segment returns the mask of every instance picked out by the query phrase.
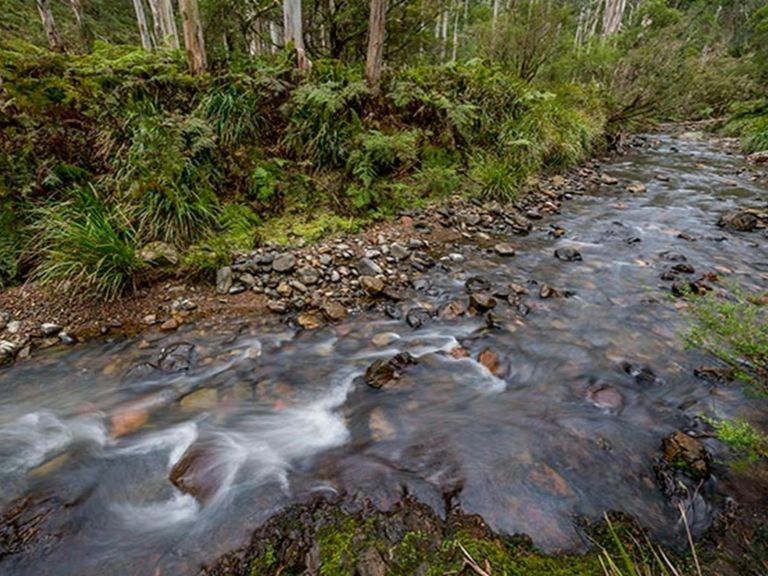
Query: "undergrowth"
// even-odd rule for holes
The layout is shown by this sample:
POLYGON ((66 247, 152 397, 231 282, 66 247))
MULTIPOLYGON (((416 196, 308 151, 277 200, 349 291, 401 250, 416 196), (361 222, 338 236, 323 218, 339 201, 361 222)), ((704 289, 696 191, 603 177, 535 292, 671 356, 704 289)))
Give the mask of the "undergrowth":
POLYGON ((585 159, 602 141, 606 119, 600 98, 590 86, 565 85, 542 91, 521 82, 502 67, 479 60, 435 66, 408 66, 387 72, 381 94, 373 99, 358 68, 331 61, 318 61, 310 77, 298 78, 284 55, 249 63, 247 67, 194 78, 188 75, 178 53, 149 53, 97 43, 91 55, 55 54, 17 41, 0 48, 0 126, 0 202, 14 209, 15 219, 0 219, 0 227, 8 232, 0 243, 0 282, 6 285, 29 277, 52 283, 70 281, 111 296, 140 283, 146 270, 137 257, 145 243, 164 241, 180 251, 184 273, 208 276, 234 252, 251 250, 258 241, 314 241, 325 235, 356 229, 362 222, 392 215, 455 192, 508 201, 516 200, 526 179, 537 172, 562 169, 585 159))

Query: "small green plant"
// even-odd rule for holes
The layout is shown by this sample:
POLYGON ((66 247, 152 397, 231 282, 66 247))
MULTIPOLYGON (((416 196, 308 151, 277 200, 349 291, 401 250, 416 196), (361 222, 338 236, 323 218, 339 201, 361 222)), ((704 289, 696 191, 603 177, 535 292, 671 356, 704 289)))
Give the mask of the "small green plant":
POLYGON ((113 298, 126 289, 135 286, 143 266, 136 253, 134 234, 124 214, 115 206, 108 207, 91 186, 75 189, 68 200, 50 204, 39 209, 37 222, 33 225, 36 235, 33 243, 34 253, 40 258, 34 276, 42 282, 56 284, 71 283, 96 292, 108 298, 113 298))
POLYGON ((516 200, 526 175, 523 167, 508 158, 501 157, 488 153, 476 155, 473 159, 470 175, 478 188, 478 192, 481 197, 494 200, 511 201, 516 200))
POLYGON ((738 420, 710 420, 710 423, 714 426, 717 438, 730 447, 739 455, 752 462, 768 457, 768 436, 758 430, 747 421, 738 420))
POLYGON ((729 296, 715 295, 689 299, 691 304, 690 313, 693 320, 693 326, 685 335, 686 345, 708 352, 733 369, 736 378, 750 385, 754 391, 763 394, 768 393, 768 308, 764 304, 768 295, 764 294, 751 294, 735 288, 729 296))

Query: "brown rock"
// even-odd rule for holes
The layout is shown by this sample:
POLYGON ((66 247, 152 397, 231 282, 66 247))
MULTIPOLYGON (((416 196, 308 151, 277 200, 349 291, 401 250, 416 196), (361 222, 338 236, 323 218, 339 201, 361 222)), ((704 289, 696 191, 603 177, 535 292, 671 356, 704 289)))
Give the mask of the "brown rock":
POLYGON ((179 322, 174 318, 170 318, 163 323, 160 327, 160 331, 173 331, 177 330, 179 326, 179 322))
POLYGON ((333 322, 337 321, 341 321, 347 318, 347 310, 344 306, 337 302, 330 301, 325 303, 320 307, 323 314, 328 320, 333 322))
POLYGON ((479 312, 484 312, 493 309, 496 305, 496 299, 485 293, 474 293, 470 295, 469 302, 469 307, 472 311, 479 312))
POLYGON ((376 296, 380 295, 383 291, 385 286, 384 281, 378 278, 370 276, 361 276, 360 281, 361 285, 368 294, 372 296, 376 296))
POLYGON ((663 459, 666 463, 673 467, 682 471, 693 478, 700 479, 708 477, 710 473, 710 456, 704 445, 698 440, 680 431, 677 431, 662 440, 663 459))
POLYGON ((380 359, 370 365, 365 374, 365 382, 371 387, 377 389, 394 385, 401 379, 404 372, 409 368, 417 364, 419 361, 407 352, 402 352, 387 361, 380 359))
POLYGON ((190 495, 202 503, 208 502, 216 493, 226 478, 228 471, 228 466, 217 460, 215 450, 211 447, 204 444, 195 444, 188 449, 180 460, 172 469, 169 476, 170 482, 180 491, 190 495))
POLYGON ((300 314, 297 318, 297 322, 303 329, 310 330, 316 329, 321 327, 324 323, 323 319, 319 313, 304 313, 300 314))
POLYGON ((478 356, 478 362, 493 374, 498 376, 500 372, 500 361, 497 353, 489 348, 485 348, 478 356))

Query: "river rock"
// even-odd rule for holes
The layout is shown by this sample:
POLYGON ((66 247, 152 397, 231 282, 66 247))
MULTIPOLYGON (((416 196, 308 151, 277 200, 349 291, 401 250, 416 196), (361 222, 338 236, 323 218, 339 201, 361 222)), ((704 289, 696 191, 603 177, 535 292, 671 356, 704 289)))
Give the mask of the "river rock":
POLYGON ((467 306, 461 301, 455 300, 446 304, 440 308, 439 315, 440 319, 445 320, 452 320, 467 313, 467 306))
POLYGON ((287 311, 288 307, 284 301, 274 300, 269 300, 266 305, 269 310, 274 313, 279 314, 283 314, 287 311))
POLYGON ((211 388, 201 388, 181 398, 180 403, 182 409, 190 411, 204 411, 214 409, 218 404, 218 390, 211 388))
POLYGON ((663 439, 662 444, 663 460, 672 467, 681 471, 695 479, 703 479, 709 476, 711 459, 706 447, 698 440, 680 431, 677 431, 663 439))
POLYGON ((381 407, 376 407, 371 412, 369 418, 369 429, 374 440, 379 441, 384 441, 394 439, 396 435, 396 430, 393 424, 388 420, 381 407))
POLYGON ((479 276, 469 277, 465 283, 465 287, 467 292, 471 293, 480 292, 487 292, 491 290, 491 283, 485 279, 479 276))
POLYGON ((747 162, 754 164, 768 164, 768 149, 763 151, 759 151, 751 154, 747 156, 747 162))
POLYGON ((306 330, 313 330, 322 327, 324 323, 322 318, 320 314, 314 313, 301 313, 297 318, 297 322, 299 326, 306 330))
POLYGON ((0 365, 12 362, 14 359, 19 347, 16 343, 6 340, 0 340, 0 365))
POLYGON ((311 266, 307 265, 300 268, 297 272, 298 277, 303 284, 309 286, 313 285, 317 283, 320 277, 320 273, 316 269, 311 266))
POLYGON ((541 299, 560 298, 564 296, 563 292, 545 283, 541 285, 539 292, 539 296, 541 299))
POLYGON ((514 247, 510 244, 506 243, 498 243, 494 247, 495 252, 500 256, 505 257, 511 257, 515 255, 515 251, 514 247))
POLYGON ((647 190, 646 186, 640 182, 635 182, 627 186, 627 191, 632 194, 641 194, 646 192, 647 190))
POLYGON ((374 296, 378 296, 384 291, 385 285, 384 281, 379 278, 371 276, 360 276, 360 283, 363 288, 369 295, 374 296))
POLYGON ((189 370, 194 364, 196 360, 196 348, 194 344, 183 342, 179 342, 170 345, 162 349, 157 365, 160 369, 166 372, 175 373, 189 370))
POLYGON ((383 274, 383 269, 370 258, 364 257, 359 260, 356 267, 358 271, 361 276, 375 276, 383 274))
POLYGON ((493 297, 486 293, 472 293, 469 298, 469 309, 478 313, 482 313, 492 309, 496 306, 497 302, 493 297))
POLYGON ((486 348, 480 352, 477 359, 478 363, 485 367, 488 371, 497 376, 500 374, 500 362, 498 354, 490 348, 486 348))
POLYGON ((63 327, 55 323, 43 323, 40 328, 41 332, 44 337, 50 337, 55 336, 63 330, 63 327))
POLYGON ((8 312, 1 310, 0 311, 0 332, 3 331, 11 320, 11 314, 8 312))
POLYGON ((226 480, 230 468, 219 460, 214 447, 203 444, 195 444, 188 449, 179 461, 172 469, 169 476, 170 482, 180 491, 190 495, 202 503, 206 503, 212 499, 226 480))
POLYGON ((582 256, 580 252, 576 249, 572 247, 563 247, 555 250, 554 255, 558 260, 571 262, 576 261, 582 261, 582 256))
POLYGON ((368 386, 377 389, 393 386, 400 380, 407 369, 418 364, 418 360, 407 352, 402 352, 387 360, 379 359, 369 366, 365 374, 365 381, 368 386))
POLYGON ((151 242, 142 247, 139 252, 139 256, 142 261, 152 267, 161 267, 174 266, 178 264, 179 258, 177 250, 169 244, 160 241, 151 242))
POLYGON ((411 328, 418 329, 431 320, 431 316, 428 310, 422 307, 418 306, 409 309, 406 315, 406 321, 411 328))
POLYGON ((619 180, 616 178, 605 174, 601 174, 600 179, 601 183, 607 185, 614 185, 618 184, 619 180))
POLYGON ((385 347, 390 345, 396 341, 400 338, 398 334, 391 332, 385 332, 374 335, 371 341, 374 346, 379 347, 385 347))
POLYGON ((597 384, 589 387, 587 394, 587 399, 595 406, 604 410, 615 411, 620 409, 623 405, 624 399, 620 392, 612 386, 605 384, 597 384))
POLYGON ((401 244, 397 243, 393 243, 390 247, 390 254, 398 260, 403 260, 407 259, 410 254, 410 250, 406 247, 401 244))
POLYGON ((232 267, 226 266, 221 268, 217 271, 216 282, 216 290, 218 294, 228 294, 233 285, 233 276, 232 267))
POLYGON ((347 318, 347 310, 341 303, 330 301, 325 303, 321 306, 321 310, 324 316, 331 322, 341 321, 347 318))
POLYGON ((718 221, 718 226, 731 229, 736 231, 749 232, 753 231, 757 228, 760 221, 757 215, 751 211, 743 210, 738 210, 723 214, 718 221))
POLYGON ((272 269, 276 272, 281 273, 285 273, 289 272, 294 269, 296 263, 296 259, 294 255, 289 253, 285 253, 276 256, 272 263, 272 269))

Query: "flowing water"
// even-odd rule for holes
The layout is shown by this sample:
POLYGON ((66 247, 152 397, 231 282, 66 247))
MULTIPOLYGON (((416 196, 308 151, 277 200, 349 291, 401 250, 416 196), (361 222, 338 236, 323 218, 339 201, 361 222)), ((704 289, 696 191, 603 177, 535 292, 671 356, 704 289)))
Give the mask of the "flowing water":
MULTIPOLYGON (((764 233, 731 233, 716 227, 719 214, 732 207, 765 206, 766 190, 753 182, 742 159, 712 142, 661 136, 655 145, 607 163, 604 171, 623 180, 646 182, 648 193, 635 195, 608 186, 564 204, 562 215, 551 217, 529 236, 514 240, 519 254, 510 260, 470 245, 462 248, 466 261, 424 274, 430 286, 403 307, 465 299, 464 281, 478 274, 497 286, 515 282, 530 287, 527 317, 501 305, 499 327, 490 328, 477 316, 431 322, 415 331, 402 321, 362 314, 338 326, 298 333, 273 319, 246 318, 230 327, 187 326, 175 334, 146 337, 151 346, 129 339, 40 352, 34 359, 0 371, 0 506, 27 495, 43 511, 44 536, 36 545, 0 559, 2 574, 185 574, 246 541, 251 530, 283 507, 322 494, 348 493, 386 508, 407 492, 443 511, 445 493, 453 493, 464 511, 481 514, 494 529, 506 533, 526 532, 544 550, 576 549, 582 544, 573 526, 574 514, 598 517, 608 508, 630 512, 664 541, 676 539, 678 515, 655 484, 653 466, 663 436, 683 426, 695 413, 716 411, 725 416, 747 413, 753 405, 738 389, 713 386, 691 375, 703 358, 684 350, 679 333, 686 325, 660 274, 671 265, 665 251, 683 253, 699 274, 713 270, 751 288, 768 288, 768 255, 764 233), (397 389, 376 391, 364 385, 361 376, 375 358, 388 358, 400 350, 421 358, 397 389), (191 445, 199 457, 193 464, 203 486, 197 498, 179 491, 169 480, 170 471, 191 445), (487 347, 498 353, 502 367, 496 377, 473 359, 487 347), (145 364, 179 341, 196 345, 171 349, 163 368, 191 365, 184 371, 151 369, 145 364), (575 293, 569 298, 541 300, 531 280, 575 293), (579 248, 583 262, 558 262, 552 251, 563 246, 579 248), (472 358, 455 359, 446 353, 461 342, 472 358), (547 234, 549 223, 567 228, 567 236, 557 239, 547 234), (635 377, 642 366, 651 368, 656 380, 635 377)), ((694 528, 705 529, 717 509, 702 496, 694 502, 694 528)))

